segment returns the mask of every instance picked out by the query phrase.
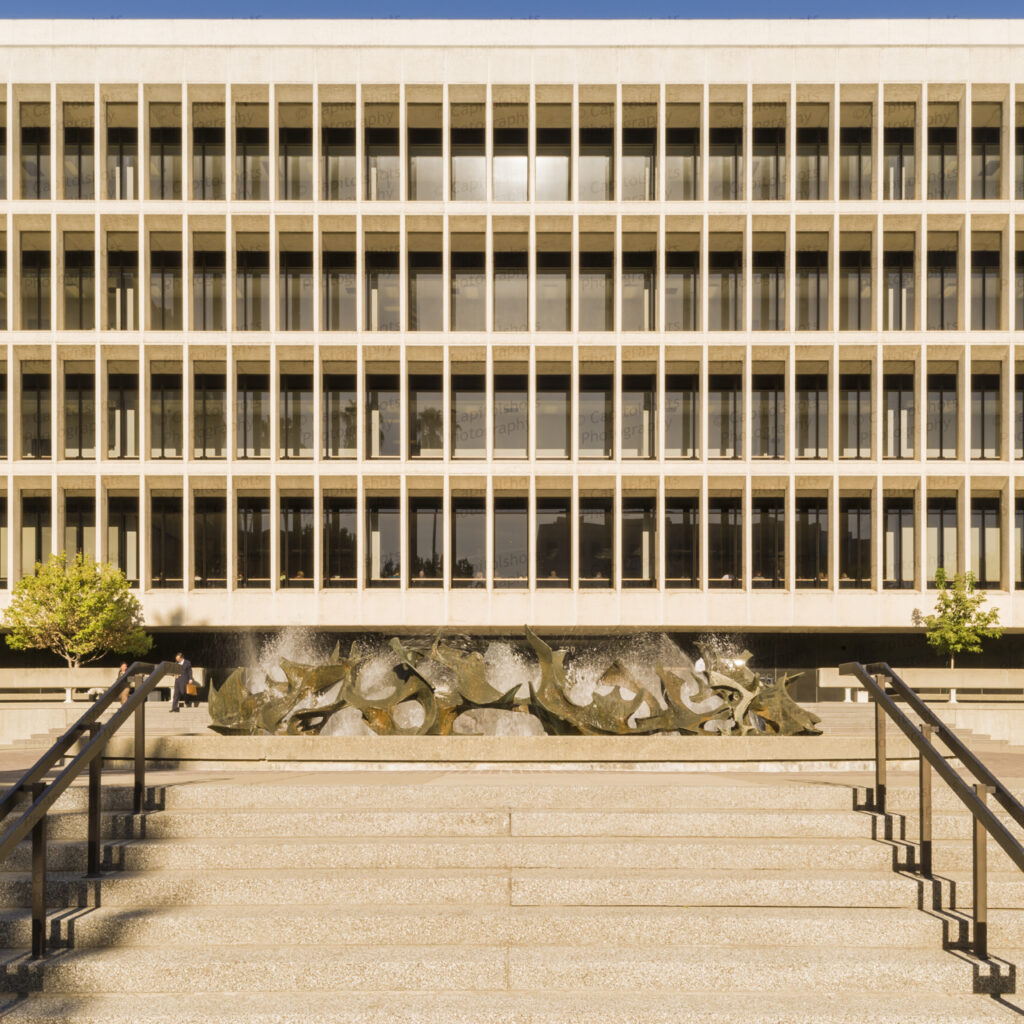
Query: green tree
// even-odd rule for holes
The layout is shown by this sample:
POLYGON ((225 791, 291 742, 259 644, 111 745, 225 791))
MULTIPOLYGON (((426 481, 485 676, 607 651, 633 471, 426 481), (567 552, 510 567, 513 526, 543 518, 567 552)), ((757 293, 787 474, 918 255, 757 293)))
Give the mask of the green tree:
POLYGON ((948 661, 948 668, 954 668, 955 656, 961 652, 980 653, 983 640, 1002 636, 1002 628, 998 622, 998 609, 981 610, 987 598, 984 592, 975 590, 975 575, 971 572, 954 574, 951 582, 943 568, 937 568, 935 577, 938 593, 934 613, 924 616, 915 609, 914 622, 925 627, 927 643, 948 661))
POLYGON ((152 646, 152 639, 144 630, 141 604, 131 590, 123 572, 112 565, 97 562, 80 553, 71 559, 65 552, 51 556, 45 564, 37 564, 35 573, 18 581, 13 590, 11 602, 4 614, 3 625, 7 630, 6 643, 13 650, 35 649, 52 651, 65 659, 69 668, 76 668, 114 651, 129 657, 144 655, 152 646))

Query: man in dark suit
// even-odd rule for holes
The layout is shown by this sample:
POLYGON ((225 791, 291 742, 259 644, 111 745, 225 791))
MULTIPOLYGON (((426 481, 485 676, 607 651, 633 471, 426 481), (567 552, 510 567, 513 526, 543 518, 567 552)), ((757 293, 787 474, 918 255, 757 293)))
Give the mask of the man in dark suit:
POLYGON ((179 652, 174 657, 179 666, 179 672, 175 680, 172 692, 172 701, 171 714, 179 711, 178 705, 179 701, 188 702, 187 691, 187 684, 193 679, 191 662, 183 657, 183 653, 179 652))

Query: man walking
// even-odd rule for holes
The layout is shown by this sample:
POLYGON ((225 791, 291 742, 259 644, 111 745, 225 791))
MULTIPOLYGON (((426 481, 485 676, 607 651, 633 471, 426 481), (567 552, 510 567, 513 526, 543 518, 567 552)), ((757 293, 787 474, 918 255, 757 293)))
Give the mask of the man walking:
POLYGON ((175 660, 179 666, 179 672, 175 680, 172 692, 172 701, 171 714, 179 711, 178 704, 179 700, 187 702, 187 685, 193 679, 191 662, 183 657, 183 653, 179 652, 175 655, 175 660))

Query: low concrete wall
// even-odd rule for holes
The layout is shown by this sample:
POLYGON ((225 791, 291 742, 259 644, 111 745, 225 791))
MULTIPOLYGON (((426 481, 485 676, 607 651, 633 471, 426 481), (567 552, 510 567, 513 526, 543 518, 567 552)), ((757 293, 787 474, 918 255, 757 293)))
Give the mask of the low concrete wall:
MULTIPOLYGON (((106 690, 117 680, 117 668, 81 667, 77 669, 60 668, 22 669, 0 668, 0 702, 7 700, 28 701, 32 695, 42 692, 51 692, 57 698, 63 697, 66 702, 77 700, 88 700, 88 691, 95 689, 106 690)), ((174 677, 168 677, 157 683, 157 689, 170 693, 174 677)), ((192 672, 201 686, 205 682, 205 669, 195 667, 192 672)))
MULTIPOLYGON (((991 669, 969 668, 942 669, 932 668, 903 668, 895 667, 895 671, 908 685, 917 691, 942 689, 950 691, 949 697, 943 694, 922 694, 926 699, 956 702, 962 694, 979 693, 990 693, 1001 690, 1011 690, 1016 692, 1002 695, 1007 701, 1024 700, 1024 669, 991 669)), ((818 689, 836 690, 841 689, 848 690, 847 699, 866 701, 868 696, 854 676, 841 676, 835 666, 818 669, 818 689)))
POLYGON ((28 703, 4 702, 0 716, 0 744, 8 744, 28 739, 36 735, 45 735, 54 730, 62 731, 79 719, 85 710, 80 703, 66 703, 61 700, 45 703, 36 702, 28 703))

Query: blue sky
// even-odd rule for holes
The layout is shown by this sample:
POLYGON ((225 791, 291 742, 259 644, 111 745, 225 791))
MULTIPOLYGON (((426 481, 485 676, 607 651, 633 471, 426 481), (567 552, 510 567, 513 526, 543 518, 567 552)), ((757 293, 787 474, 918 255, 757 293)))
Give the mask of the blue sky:
MULTIPOLYGON (((732 0, 720 5, 672 0, 649 0, 644 6, 632 6, 616 0, 505 0, 501 3, 482 3, 478 0, 444 0, 426 7, 430 16, 440 18, 494 17, 557 18, 607 18, 621 16, 624 9, 646 18, 726 17, 821 18, 829 15, 831 9, 819 0, 776 0, 766 5, 765 0, 732 0)), ((424 17, 423 0, 375 0, 359 3, 348 0, 217 0, 177 0, 171 5, 177 17, 268 18, 285 16, 293 18, 349 18, 366 16, 369 11, 378 18, 424 17)), ((39 0, 30 6, 34 17, 44 18, 138 18, 147 8, 136 0, 39 0)), ((845 6, 844 16, 854 11, 861 17, 891 17, 896 9, 901 17, 947 18, 966 13, 963 0, 906 0, 898 6, 890 0, 862 0, 845 6)), ((970 12, 973 17, 995 18, 1020 17, 1023 11, 1019 0, 992 0, 970 12)), ((0 18, 7 11, 27 9, 11 0, 0 0, 0 18)), ((158 17, 163 8, 155 3, 148 8, 158 17)))

